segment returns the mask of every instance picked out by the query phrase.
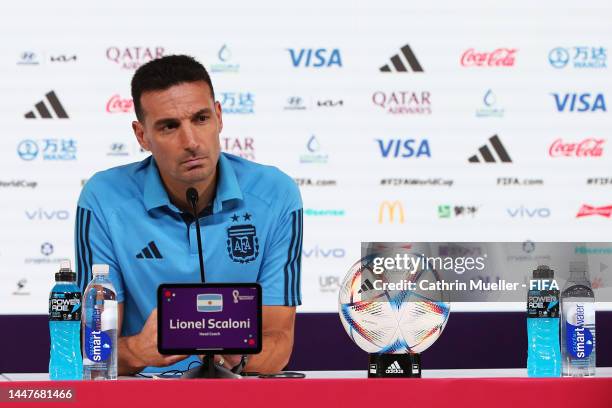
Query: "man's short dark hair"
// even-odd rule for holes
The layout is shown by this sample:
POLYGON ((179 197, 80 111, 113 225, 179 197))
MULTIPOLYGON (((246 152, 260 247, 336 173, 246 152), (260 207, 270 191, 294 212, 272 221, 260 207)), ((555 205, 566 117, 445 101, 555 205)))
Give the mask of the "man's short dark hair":
POLYGON ((209 86, 213 100, 214 100, 214 91, 211 79, 204 66, 197 61, 192 57, 185 55, 171 55, 150 61, 138 68, 133 77, 131 83, 131 91, 136 115, 139 121, 142 121, 144 117, 140 100, 142 94, 148 91, 162 91, 170 88, 170 87, 184 83, 203 81, 209 86))

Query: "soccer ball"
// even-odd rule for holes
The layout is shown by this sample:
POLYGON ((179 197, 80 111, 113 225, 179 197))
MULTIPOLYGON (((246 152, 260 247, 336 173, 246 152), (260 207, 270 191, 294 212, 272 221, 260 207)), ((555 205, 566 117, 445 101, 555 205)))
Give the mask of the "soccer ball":
POLYGON ((380 254, 373 254, 365 257, 352 266, 341 284, 339 294, 339 315, 346 332, 359 347, 369 353, 388 353, 392 354, 421 353, 434 343, 441 334, 447 322, 450 311, 450 304, 446 294, 442 292, 401 289, 381 289, 382 283, 415 282, 417 289, 419 280, 424 279, 431 281, 438 279, 437 273, 429 269, 422 269, 414 273, 392 269, 377 273, 373 271, 373 260, 380 254))

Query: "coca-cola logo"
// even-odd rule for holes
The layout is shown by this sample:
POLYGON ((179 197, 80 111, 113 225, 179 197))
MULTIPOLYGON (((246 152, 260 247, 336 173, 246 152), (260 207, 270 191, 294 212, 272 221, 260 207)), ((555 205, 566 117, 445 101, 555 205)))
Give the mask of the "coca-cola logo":
POLYGON ((612 205, 608 206, 595 207, 590 205, 583 204, 581 208, 580 208, 576 217, 579 218, 587 216, 591 216, 598 215, 609 219, 612 215, 612 205))
POLYGON ((513 66, 515 62, 515 55, 518 50, 513 48, 499 48, 491 52, 478 52, 471 48, 464 52, 461 58, 461 65, 465 67, 472 67, 476 66, 481 67, 485 66, 494 67, 506 67, 513 66))
POLYGON ((577 143, 564 143, 560 137, 552 143, 549 149, 549 155, 552 157, 601 157, 603 152, 603 145, 605 141, 604 139, 587 138, 577 143))
POLYGON ((134 111, 134 107, 133 100, 130 98, 122 99, 119 94, 114 94, 109 100, 106 105, 106 111, 109 113, 129 113, 134 111))
POLYGON ((109 47, 106 51, 106 55, 107 59, 121 65, 122 68, 127 69, 136 69, 141 65, 151 60, 163 57, 164 55, 164 47, 144 47, 136 46, 134 47, 127 47, 123 48, 117 47, 109 47))

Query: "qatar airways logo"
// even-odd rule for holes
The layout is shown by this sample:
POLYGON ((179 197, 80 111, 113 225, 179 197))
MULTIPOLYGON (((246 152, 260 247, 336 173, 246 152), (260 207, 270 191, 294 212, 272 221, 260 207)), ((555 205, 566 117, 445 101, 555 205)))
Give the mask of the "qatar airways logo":
POLYGON ((416 92, 412 91, 393 91, 389 92, 377 91, 372 96, 372 102, 390 114, 423 114, 428 115, 432 113, 431 104, 431 93, 428 91, 420 91, 416 92))
POLYGON ((464 67, 514 67, 517 49, 513 48, 501 48, 488 52, 479 52, 472 48, 470 48, 463 53, 460 60, 460 64, 464 67))
POLYGON ((589 205, 583 204, 575 218, 582 218, 582 217, 598 215, 609 219, 612 215, 612 205, 606 206, 596 207, 589 205))
POLYGON ((111 61, 121 66, 122 69, 134 70, 149 61, 163 57, 165 51, 163 47, 155 46, 157 47, 143 47, 139 46, 127 47, 117 47, 113 46, 106 49, 106 58, 111 61))
POLYGON ((605 143, 605 139, 588 138, 578 142, 569 142, 565 143, 560 137, 552 143, 549 149, 549 156, 552 157, 601 157, 603 153, 603 144, 605 143))
POLYGON ((250 137, 220 137, 221 147, 224 152, 230 153, 248 160, 255 160, 254 138, 250 137))
POLYGON ((106 105, 106 113, 129 113, 134 112, 134 106, 132 98, 123 98, 118 94, 114 94, 108 101, 106 105))

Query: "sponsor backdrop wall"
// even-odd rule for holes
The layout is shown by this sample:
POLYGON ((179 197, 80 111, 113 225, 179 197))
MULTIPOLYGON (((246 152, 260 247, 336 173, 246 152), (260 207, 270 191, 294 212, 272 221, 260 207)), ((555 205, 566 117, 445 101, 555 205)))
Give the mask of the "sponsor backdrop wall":
POLYGON ((609 50, 612 46, 612 7, 609 2, 476 2, 472 1, 405 4, 401 2, 312 2, 296 5, 238 0, 224 3, 147 1, 143 2, 10 2, 0 6, 0 108, 3 126, 0 141, 0 314, 46 314, 49 288, 61 258, 74 258, 73 240, 76 202, 83 183, 97 171, 145 158, 130 129, 134 114, 128 86, 135 68, 155 57, 178 53, 192 54, 209 69, 224 112, 223 150, 258 162, 274 165, 291 175, 300 186, 304 203, 303 283, 304 312, 336 311, 338 283, 360 253, 360 241, 610 241, 612 220, 612 160, 608 138, 611 134, 609 50))

